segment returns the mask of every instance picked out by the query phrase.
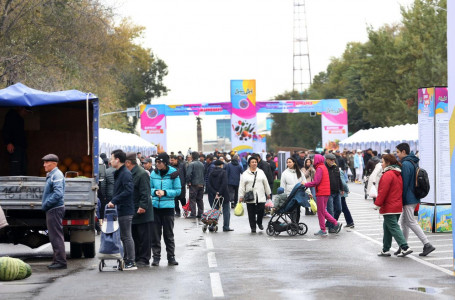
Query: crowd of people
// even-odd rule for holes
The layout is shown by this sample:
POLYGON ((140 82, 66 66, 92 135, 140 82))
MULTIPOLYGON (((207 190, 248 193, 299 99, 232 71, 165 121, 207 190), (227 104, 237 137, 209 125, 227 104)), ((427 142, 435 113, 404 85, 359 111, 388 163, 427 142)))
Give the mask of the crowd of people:
MULTIPOLYGON (((152 265, 158 267, 161 257, 161 236, 164 237, 168 265, 179 265, 175 258, 174 219, 182 216, 183 209, 188 213, 187 219, 201 218, 205 210, 203 196, 207 194, 210 208, 223 209, 223 232, 230 232, 234 230, 230 225, 230 210, 239 202, 246 204, 251 232, 264 229, 263 218, 266 213, 265 204, 271 198, 274 181, 280 174, 280 186, 287 196, 298 183, 306 186, 306 193, 316 201, 320 229, 313 234, 320 236, 339 233, 343 225, 338 220, 342 212, 347 223, 345 227, 354 228, 354 221, 346 201, 349 192, 348 181, 362 183, 367 177, 369 186, 375 186, 377 193, 374 198, 375 204, 384 216, 384 246, 379 256, 388 256, 392 237, 396 239, 401 249, 394 254, 406 257, 412 251, 406 243, 410 229, 419 237, 424 245, 423 256, 435 251, 414 218, 414 210, 419 201, 414 195, 412 182, 415 178, 415 167, 411 162, 418 163, 418 158, 409 151, 409 144, 398 145, 394 155, 384 152, 379 157, 376 151, 325 151, 321 154, 307 151, 294 152, 286 161, 286 169, 278 175, 277 158, 273 153, 247 153, 240 156, 235 152, 225 153, 216 151, 207 155, 191 150, 185 155, 181 152, 168 154, 166 153, 145 157, 138 153, 126 153, 121 150, 113 151, 109 159, 105 153, 100 156, 107 168, 100 175, 100 179, 99 206, 118 207, 121 240, 125 249, 125 270, 133 270, 140 266, 152 265), (401 214, 401 229, 398 223, 401 214)), ((311 215, 311 210, 307 208, 306 213, 311 215)), ((101 208, 99 219, 103 218, 101 208)))

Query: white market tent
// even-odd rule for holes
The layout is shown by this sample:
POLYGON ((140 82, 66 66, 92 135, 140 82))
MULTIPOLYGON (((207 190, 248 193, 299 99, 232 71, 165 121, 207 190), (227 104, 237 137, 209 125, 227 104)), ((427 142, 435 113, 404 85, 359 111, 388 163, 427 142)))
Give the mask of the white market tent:
POLYGON ((341 149, 354 150, 358 149, 365 150, 370 148, 379 152, 380 153, 387 149, 393 151, 398 144, 405 142, 409 144, 412 151, 416 152, 419 148, 418 133, 418 124, 407 124, 403 125, 399 125, 391 127, 383 127, 361 130, 352 135, 339 143, 341 149))
POLYGON ((100 153, 106 153, 108 157, 113 150, 120 149, 126 152, 140 152, 144 155, 156 154, 157 150, 157 147, 151 143, 134 134, 122 132, 116 130, 101 128, 99 130, 99 141, 100 153))

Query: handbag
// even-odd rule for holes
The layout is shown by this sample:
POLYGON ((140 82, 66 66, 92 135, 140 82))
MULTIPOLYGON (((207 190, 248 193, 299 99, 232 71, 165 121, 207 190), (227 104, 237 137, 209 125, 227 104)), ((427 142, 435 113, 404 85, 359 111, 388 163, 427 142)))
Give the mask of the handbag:
POLYGON ((250 202, 255 200, 254 191, 255 182, 256 182, 257 171, 256 171, 253 184, 252 186, 252 190, 249 191, 245 193, 244 197, 244 201, 246 202, 250 202))
POLYGON ((369 192, 369 196, 372 198, 377 198, 378 194, 377 188, 376 188, 375 184, 372 184, 372 185, 369 192))
POLYGON ((311 210, 313 213, 317 213, 317 205, 312 196, 310 196, 309 205, 310 203, 311 210))
POLYGON ((237 216, 243 216, 244 212, 244 210, 243 205, 239 202, 238 202, 234 210, 234 215, 237 216))

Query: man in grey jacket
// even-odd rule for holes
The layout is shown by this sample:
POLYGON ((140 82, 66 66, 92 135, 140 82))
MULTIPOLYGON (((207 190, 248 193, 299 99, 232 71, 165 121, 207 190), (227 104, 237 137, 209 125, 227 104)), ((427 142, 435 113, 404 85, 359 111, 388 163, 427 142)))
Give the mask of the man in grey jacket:
POLYGON ((204 166, 199 160, 199 152, 193 152, 192 155, 193 161, 189 164, 186 176, 186 181, 188 185, 189 189, 189 197, 191 213, 189 218, 200 218, 204 210, 203 196, 205 179, 204 176, 204 166), (197 206, 197 215, 196 212, 196 204, 197 206))

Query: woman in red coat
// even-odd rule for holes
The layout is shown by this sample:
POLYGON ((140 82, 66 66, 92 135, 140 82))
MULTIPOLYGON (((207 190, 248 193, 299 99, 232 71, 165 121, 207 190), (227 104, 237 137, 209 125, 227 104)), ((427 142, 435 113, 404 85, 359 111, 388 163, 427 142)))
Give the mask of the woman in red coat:
POLYGON ((384 232, 383 241, 383 247, 382 251, 378 253, 378 256, 392 256, 389 252, 392 242, 392 236, 403 251, 398 256, 403 257, 413 252, 407 244, 402 231, 398 224, 398 220, 403 210, 402 198, 403 188, 403 184, 401 174, 401 164, 396 159, 394 155, 388 154, 383 156, 382 157, 382 162, 383 174, 379 182, 378 191, 378 197, 376 198, 375 205, 380 208, 379 213, 383 215, 384 219, 383 228, 384 232))
POLYGON ((328 199, 330 195, 330 181, 328 172, 327 168, 324 163, 324 156, 317 154, 314 157, 314 167, 316 171, 312 182, 304 183, 302 180, 302 185, 304 184, 306 188, 316 187, 317 213, 320 227, 320 231, 316 232, 315 235, 323 236, 327 236, 326 228, 325 223, 326 220, 336 226, 334 228, 338 234, 342 227, 342 223, 336 221, 326 210, 327 206, 328 199))

